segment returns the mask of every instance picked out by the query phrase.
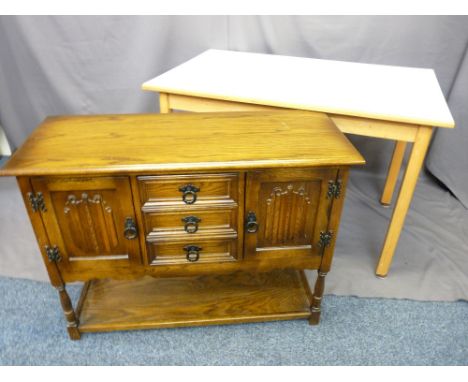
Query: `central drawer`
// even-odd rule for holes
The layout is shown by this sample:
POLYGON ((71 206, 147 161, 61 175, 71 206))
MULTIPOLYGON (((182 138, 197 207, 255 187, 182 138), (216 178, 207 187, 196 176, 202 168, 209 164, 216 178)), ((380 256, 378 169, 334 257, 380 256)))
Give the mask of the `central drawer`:
POLYGON ((184 235, 188 238, 214 233, 218 234, 222 233, 231 234, 236 232, 237 228, 237 208, 233 205, 230 209, 224 205, 215 205, 210 207, 196 208, 195 207, 182 209, 178 208, 174 209, 169 208, 152 211, 144 212, 145 231, 148 238, 157 238, 163 236, 184 235))
POLYGON ((147 240, 147 244, 149 260, 149 265, 193 264, 202 263, 214 263, 236 261, 238 257, 237 241, 236 237, 228 238, 208 238, 196 240, 184 239, 179 237, 178 240, 147 240))
POLYGON ((143 207, 152 207, 171 204, 180 206, 209 204, 214 202, 217 203, 237 203, 239 196, 238 186, 239 180, 238 174, 190 174, 186 175, 146 176, 138 177, 140 196, 143 207))

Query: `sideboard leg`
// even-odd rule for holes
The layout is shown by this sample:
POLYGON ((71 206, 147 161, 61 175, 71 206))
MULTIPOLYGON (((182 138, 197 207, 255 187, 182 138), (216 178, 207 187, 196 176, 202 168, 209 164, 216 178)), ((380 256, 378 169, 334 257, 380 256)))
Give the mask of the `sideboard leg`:
POLYGON ((65 285, 55 286, 59 294, 60 300, 65 317, 67 321, 67 328, 70 339, 77 340, 81 337, 80 333, 78 329, 78 321, 75 314, 70 298, 65 288, 65 285))
POLYGON ((325 277, 327 273, 319 270, 317 279, 315 284, 311 307, 311 314, 309 320, 309 325, 316 325, 320 322, 321 307, 321 303, 324 290, 325 277))

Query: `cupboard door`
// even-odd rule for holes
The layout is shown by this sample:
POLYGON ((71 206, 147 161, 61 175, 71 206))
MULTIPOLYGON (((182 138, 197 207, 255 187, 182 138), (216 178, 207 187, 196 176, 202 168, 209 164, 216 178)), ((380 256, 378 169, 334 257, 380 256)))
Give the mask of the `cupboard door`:
POLYGON ((56 245, 59 251, 60 259, 57 263, 60 269, 69 271, 78 270, 82 267, 89 268, 90 262, 99 267, 114 264, 124 264, 130 261, 139 262, 140 255, 130 183, 128 177, 45 178, 32 178, 32 185, 35 193, 42 193, 45 204, 45 210, 41 212, 51 247, 56 245))
POLYGON ((245 257, 254 257, 282 258, 320 256, 321 248, 319 244, 321 231, 325 232, 328 226, 329 212, 331 201, 327 194, 330 180, 336 180, 337 170, 333 169, 283 169, 277 170, 254 171, 247 174, 245 220, 245 257))

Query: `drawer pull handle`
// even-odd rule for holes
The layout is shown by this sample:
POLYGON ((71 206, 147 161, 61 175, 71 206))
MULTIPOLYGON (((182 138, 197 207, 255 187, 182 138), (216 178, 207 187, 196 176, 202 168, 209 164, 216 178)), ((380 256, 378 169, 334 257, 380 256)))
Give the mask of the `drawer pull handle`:
POLYGON ((136 225, 134 221, 131 217, 126 217, 125 221, 124 230, 124 235, 126 239, 131 240, 136 238, 138 234, 138 231, 136 225))
POLYGON ((188 216, 183 218, 182 217, 182 221, 186 224, 184 224, 184 228, 185 232, 190 233, 188 234, 194 233, 198 231, 198 224, 201 220, 201 219, 195 216, 188 216))
POLYGON ((179 188, 179 191, 183 193, 182 198, 183 202, 187 204, 193 204, 196 202, 197 198, 197 194, 200 190, 199 188, 191 184, 186 185, 179 188))
POLYGON ((258 229, 259 224, 258 226, 257 218, 254 212, 250 211, 249 210, 247 217, 245 227, 248 233, 256 233, 258 229))
POLYGON ((184 247, 184 249, 187 253, 186 257, 189 262, 195 262, 199 260, 199 253, 202 249, 203 248, 193 245, 188 245, 184 247))

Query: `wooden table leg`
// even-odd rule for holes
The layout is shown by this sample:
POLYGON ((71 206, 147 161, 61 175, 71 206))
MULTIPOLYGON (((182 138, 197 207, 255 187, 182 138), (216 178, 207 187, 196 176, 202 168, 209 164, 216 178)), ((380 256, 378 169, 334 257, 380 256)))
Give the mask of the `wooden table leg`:
POLYGON ((415 141, 412 148, 410 156, 398 197, 389 226, 376 270, 377 276, 384 277, 387 275, 398 241, 404 222, 417 182, 431 138, 433 127, 421 126, 418 130, 415 141))
POLYGON ((380 201, 382 205, 389 206, 391 202, 393 194, 400 170, 401 166, 404 156, 407 142, 403 141, 396 141, 395 146, 390 164, 386 181, 385 185, 380 201))
POLYGON ((171 111, 169 105, 169 95, 166 93, 160 93, 159 97, 160 107, 160 112, 161 114, 170 113, 171 111))

